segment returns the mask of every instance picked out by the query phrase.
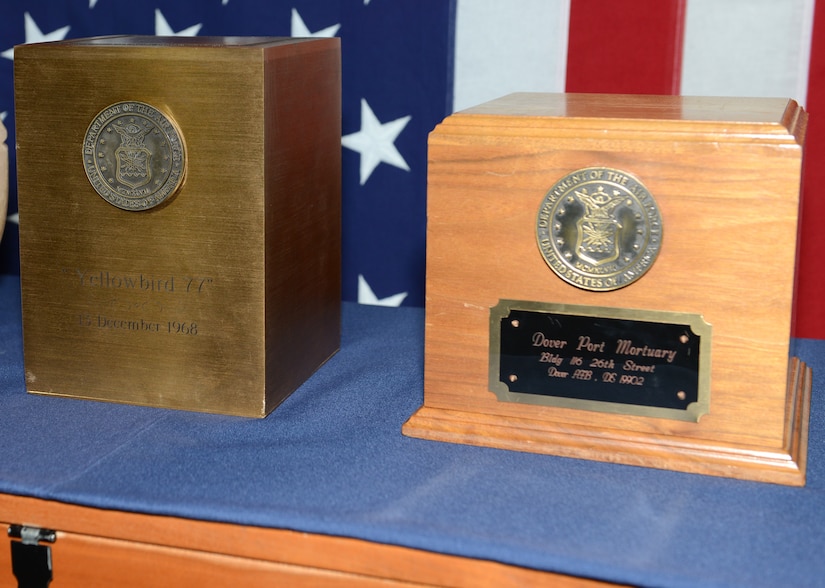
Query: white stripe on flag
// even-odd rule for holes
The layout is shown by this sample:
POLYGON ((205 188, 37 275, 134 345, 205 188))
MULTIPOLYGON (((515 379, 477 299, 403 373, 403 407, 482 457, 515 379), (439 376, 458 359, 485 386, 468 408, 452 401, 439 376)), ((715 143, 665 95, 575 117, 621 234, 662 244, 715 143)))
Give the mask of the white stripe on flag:
POLYGON ((814 8, 815 0, 687 0, 681 91, 682 95, 770 97, 788 97, 804 104, 807 93, 807 83, 814 8))
POLYGON ((565 87, 570 0, 510 0, 503 2, 496 0, 457 0, 454 73, 454 110, 461 110, 516 91, 563 92, 565 87))

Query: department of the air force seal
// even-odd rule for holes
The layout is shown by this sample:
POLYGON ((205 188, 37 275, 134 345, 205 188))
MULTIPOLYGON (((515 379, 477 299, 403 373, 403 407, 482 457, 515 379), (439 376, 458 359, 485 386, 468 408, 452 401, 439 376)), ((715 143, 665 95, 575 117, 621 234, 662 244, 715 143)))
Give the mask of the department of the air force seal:
POLYGON ((539 209, 536 225, 538 246, 549 267, 563 280, 580 288, 593 291, 610 291, 624 287, 639 279, 653 264, 659 252, 662 238, 662 221, 658 207, 653 197, 641 182, 629 173, 614 169, 594 167, 573 171, 557 182, 546 194, 539 209))
POLYGON ((121 209, 134 211, 147 210, 160 204, 174 194, 183 183, 186 167, 185 148, 181 134, 172 120, 156 108, 141 102, 127 101, 113 104, 105 108, 94 117, 87 130, 83 146, 83 161, 86 174, 95 191, 108 202, 121 209))

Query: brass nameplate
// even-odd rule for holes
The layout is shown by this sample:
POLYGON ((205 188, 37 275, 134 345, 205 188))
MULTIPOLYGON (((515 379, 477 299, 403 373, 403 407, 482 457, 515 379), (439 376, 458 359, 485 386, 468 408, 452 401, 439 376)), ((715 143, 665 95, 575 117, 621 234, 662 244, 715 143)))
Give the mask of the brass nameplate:
POLYGON ((697 422, 709 409, 711 327, 697 314, 554 304, 502 299, 490 312, 490 341, 489 386, 500 401, 551 406, 697 422))

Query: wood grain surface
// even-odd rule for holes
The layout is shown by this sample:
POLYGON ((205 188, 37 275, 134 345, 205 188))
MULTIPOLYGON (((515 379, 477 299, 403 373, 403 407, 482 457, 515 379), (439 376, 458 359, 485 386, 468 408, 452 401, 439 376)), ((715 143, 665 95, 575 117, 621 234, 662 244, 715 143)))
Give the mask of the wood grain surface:
MULTIPOLYGON (((31 498, 0 494, 0 520, 4 526, 13 523, 57 530, 57 539, 52 546, 54 588, 82 588, 168 586, 192 587, 201 586, 278 585, 279 581, 290 586, 415 586, 488 587, 553 586, 563 588, 594 588, 611 584, 593 580, 522 568, 491 561, 471 559, 350 538, 316 535, 294 531, 263 528, 97 509, 31 498)), ((0 586, 16 586, 11 573, 10 549, 0 549, 0 586)))
MULTIPOLYGON (((796 378, 799 387, 789 389, 789 344, 793 311, 800 177, 806 115, 795 102, 786 100, 587 95, 516 94, 447 118, 429 137, 427 288, 424 409, 405 426, 406 435, 444 438, 442 417, 462 413, 453 426, 456 441, 726 475, 754 477, 754 467, 705 466, 705 451, 741 454, 749 465, 755 453, 768 452, 795 463, 790 481, 783 465, 775 477, 783 483, 804 483, 804 465, 787 456, 788 431, 795 421, 789 407, 807 403, 806 377, 796 378), (698 423, 501 402, 488 390, 489 312, 501 299, 699 314, 712 326, 710 411, 698 423), (536 244, 535 227, 538 208, 550 186, 573 170, 594 166, 621 169, 639 178, 655 198, 662 216, 663 238, 658 258, 642 279, 612 292, 591 292, 565 283, 548 268, 536 244), (675 444, 699 454, 688 467, 679 459, 652 459, 650 449, 635 449, 636 442, 651 447, 675 444), (538 440, 544 433, 574 436, 562 449, 555 440, 538 440), (528 420, 530 425, 518 431, 505 423, 528 420), (488 436, 479 420, 499 425, 488 436)), ((792 436, 800 440, 803 433, 795 428, 792 436)))

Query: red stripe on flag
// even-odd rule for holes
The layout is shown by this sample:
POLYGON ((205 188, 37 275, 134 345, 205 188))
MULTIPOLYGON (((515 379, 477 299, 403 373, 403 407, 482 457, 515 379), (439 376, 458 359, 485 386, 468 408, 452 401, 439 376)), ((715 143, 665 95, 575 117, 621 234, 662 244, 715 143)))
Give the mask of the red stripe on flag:
POLYGON ((571 0, 566 87, 568 92, 581 92, 678 95, 680 90, 685 0, 571 0))
POLYGON ((798 263, 795 336, 805 338, 825 338, 825 262, 822 257, 825 250, 825 231, 820 227, 825 215, 825 164, 825 76, 825 0, 818 0, 815 7, 806 109, 809 114, 806 143, 802 214, 800 237, 800 255, 798 263))

